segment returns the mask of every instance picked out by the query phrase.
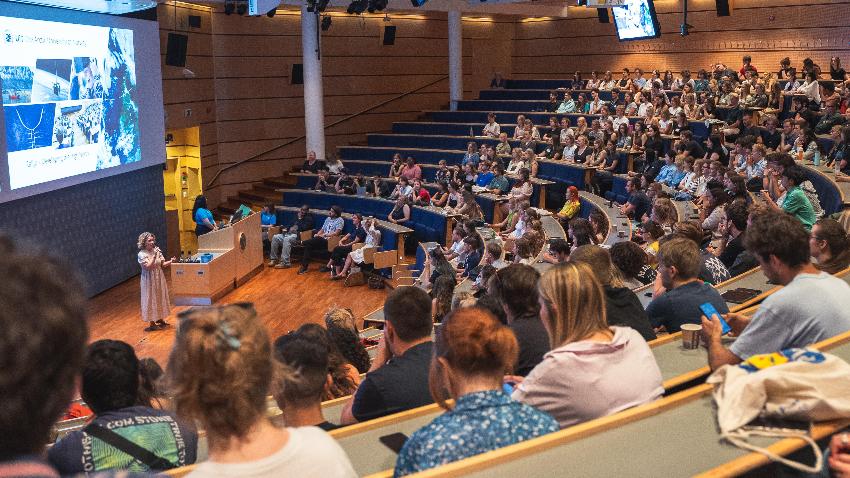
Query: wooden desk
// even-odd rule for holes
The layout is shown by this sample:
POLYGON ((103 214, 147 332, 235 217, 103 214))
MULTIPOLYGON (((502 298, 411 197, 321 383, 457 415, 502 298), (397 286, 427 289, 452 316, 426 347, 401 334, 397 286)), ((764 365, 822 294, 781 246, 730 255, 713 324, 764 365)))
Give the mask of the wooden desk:
POLYGON ((245 282, 262 269, 263 257, 262 235, 260 214, 255 212, 233 225, 213 231, 198 237, 198 254, 209 253, 213 255, 213 259, 207 263, 174 263, 171 267, 171 289, 174 303, 178 305, 210 305, 216 300, 245 282))

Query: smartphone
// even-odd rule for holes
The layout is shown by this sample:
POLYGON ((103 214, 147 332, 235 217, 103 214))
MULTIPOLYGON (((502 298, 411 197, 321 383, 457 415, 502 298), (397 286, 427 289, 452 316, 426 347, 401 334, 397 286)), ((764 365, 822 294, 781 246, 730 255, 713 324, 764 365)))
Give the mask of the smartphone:
POLYGON ((722 327, 722 336, 730 332, 731 328, 722 316, 711 303, 707 302, 699 306, 704 315, 709 319, 715 316, 719 319, 722 327))
POLYGON ((380 442, 397 454, 399 453, 404 445, 408 438, 405 434, 401 433, 394 433, 389 435, 383 436, 379 438, 380 442))

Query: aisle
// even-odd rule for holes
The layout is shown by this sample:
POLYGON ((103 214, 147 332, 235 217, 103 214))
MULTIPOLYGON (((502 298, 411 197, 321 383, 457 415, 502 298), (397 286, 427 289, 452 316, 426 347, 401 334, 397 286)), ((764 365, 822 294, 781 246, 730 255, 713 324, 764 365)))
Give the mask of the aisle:
MULTIPOLYGON (((253 302, 273 338, 292 330, 306 322, 320 322, 324 313, 329 307, 338 306, 350 308, 358 318, 382 306, 388 290, 372 290, 365 286, 347 288, 342 285, 342 281, 330 281, 327 274, 317 272, 319 265, 313 262, 310 273, 298 277, 296 267, 284 270, 266 268, 242 286, 223 297, 218 303, 253 302)), ((90 302, 89 324, 91 341, 108 338, 125 341, 135 347, 139 357, 153 357, 165 367, 174 334, 177 313, 188 307, 174 307, 172 314, 168 320, 173 326, 161 331, 149 332, 142 331, 145 326, 140 319, 139 277, 137 276, 93 298, 90 302)))

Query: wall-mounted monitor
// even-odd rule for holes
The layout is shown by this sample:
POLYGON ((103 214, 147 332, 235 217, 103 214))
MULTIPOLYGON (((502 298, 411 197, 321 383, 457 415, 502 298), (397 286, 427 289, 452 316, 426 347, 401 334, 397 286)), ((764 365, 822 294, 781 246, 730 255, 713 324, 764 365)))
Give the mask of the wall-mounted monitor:
POLYGON ((164 162, 164 121, 161 83, 159 33, 156 22, 45 7, 0 3, 0 136, 0 202, 28 196, 67 186, 164 162))
POLYGON ((624 0, 624 6, 614 7, 612 9, 618 37, 620 41, 640 40, 659 37, 661 33, 653 2, 653 0, 624 0))

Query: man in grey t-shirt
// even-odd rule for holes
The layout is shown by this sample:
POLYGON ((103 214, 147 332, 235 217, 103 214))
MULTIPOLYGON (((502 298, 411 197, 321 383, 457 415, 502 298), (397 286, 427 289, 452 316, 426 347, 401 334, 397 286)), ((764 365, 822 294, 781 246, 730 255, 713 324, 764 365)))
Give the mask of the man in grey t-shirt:
POLYGON ((789 215, 777 212, 770 212, 753 219, 747 231, 745 246, 757 259, 767 278, 786 287, 766 298, 752 318, 736 313, 725 314, 725 318, 738 337, 728 350, 721 343, 721 328, 717 318, 703 319, 703 333, 708 338, 709 364, 712 370, 726 364, 737 364, 753 355, 773 352, 792 347, 804 347, 850 330, 850 286, 845 281, 818 270, 810 263, 807 232, 800 221, 789 215))

